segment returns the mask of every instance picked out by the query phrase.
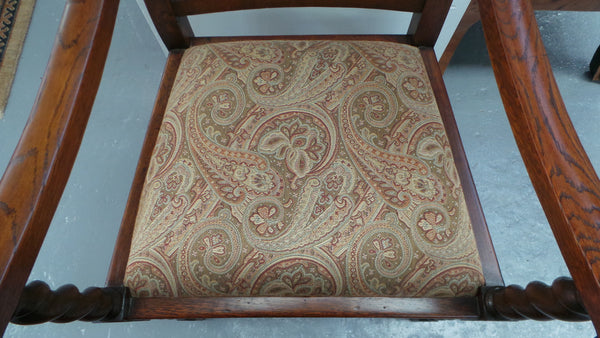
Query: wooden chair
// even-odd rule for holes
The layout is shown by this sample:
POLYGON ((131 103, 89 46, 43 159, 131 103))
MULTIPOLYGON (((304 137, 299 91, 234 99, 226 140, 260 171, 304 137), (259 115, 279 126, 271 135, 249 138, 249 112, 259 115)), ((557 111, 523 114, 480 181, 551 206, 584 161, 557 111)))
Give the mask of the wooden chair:
POLYGON ((106 287, 86 289, 82 294, 70 284, 52 292, 44 282, 25 284, 71 170, 102 74, 118 6, 118 0, 69 1, 42 86, 27 126, 0 184, 0 290, 2 331, 9 322, 31 324, 47 321, 122 321, 143 319, 272 316, 331 316, 503 320, 535 319, 592 320, 598 331, 600 320, 599 262, 600 184, 569 120, 547 60, 530 4, 523 0, 479 0, 479 6, 494 70, 517 143, 573 279, 559 278, 550 286, 534 281, 525 289, 503 283, 433 49, 451 1, 415 0, 399 2, 317 1, 242 1, 202 2, 187 0, 146 1, 150 15, 170 52, 116 245, 106 287), (236 38, 193 38, 187 15, 235 10, 286 6, 330 6, 374 8, 415 12, 407 36, 331 36, 236 38))

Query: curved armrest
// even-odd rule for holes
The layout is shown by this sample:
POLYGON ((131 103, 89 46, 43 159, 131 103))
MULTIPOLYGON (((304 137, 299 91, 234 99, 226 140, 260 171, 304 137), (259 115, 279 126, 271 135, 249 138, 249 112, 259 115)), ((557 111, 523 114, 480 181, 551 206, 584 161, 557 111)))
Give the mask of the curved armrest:
POLYGON ((596 329, 600 333, 600 287, 597 280, 600 275, 600 182, 577 136, 559 92, 544 48, 530 2, 526 0, 478 0, 488 49, 506 111, 516 140, 529 174, 563 255, 596 329))
POLYGON ((79 147, 100 81, 109 47, 118 7, 118 0, 68 0, 65 9, 53 50, 34 106, 24 131, 0 183, 0 298, 2 302, 0 309, 0 335, 2 335, 19 299, 22 290, 31 270, 67 181, 79 147))

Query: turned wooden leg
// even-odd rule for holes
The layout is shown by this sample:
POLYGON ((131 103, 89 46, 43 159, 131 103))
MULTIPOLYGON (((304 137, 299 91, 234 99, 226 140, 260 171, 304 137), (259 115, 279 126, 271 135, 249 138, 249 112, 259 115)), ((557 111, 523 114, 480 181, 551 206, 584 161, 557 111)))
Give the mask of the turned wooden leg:
POLYGON ((506 287, 489 287, 482 290, 483 319, 492 320, 522 320, 526 319, 541 320, 550 320, 555 319, 569 321, 586 321, 590 319, 571 278, 562 277, 555 280, 551 286, 536 281, 531 283, 524 289, 519 286, 513 285, 506 287))
POLYGON ((129 300, 129 290, 124 287, 88 288, 81 293, 74 285, 65 285, 53 292, 46 283, 36 280, 25 287, 11 321, 16 324, 37 324, 49 321, 63 323, 77 320, 88 321, 115 321, 122 320, 129 300))

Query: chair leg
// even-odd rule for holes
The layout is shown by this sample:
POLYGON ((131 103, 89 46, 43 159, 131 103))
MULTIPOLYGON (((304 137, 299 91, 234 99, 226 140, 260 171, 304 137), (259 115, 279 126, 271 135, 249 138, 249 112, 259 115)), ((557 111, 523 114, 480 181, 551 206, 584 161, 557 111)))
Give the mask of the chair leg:
POLYGON ((480 20, 478 2, 471 0, 453 35, 450 40, 443 53, 439 60, 439 66, 443 74, 448 66, 452 58, 462 39, 469 29, 476 23, 480 20))
POLYGON ((53 292, 46 283, 36 280, 25 287, 11 321, 16 324, 37 324, 49 321, 63 323, 77 320, 88 321, 118 321, 123 319, 130 297, 128 288, 124 287, 88 288, 81 293, 74 285, 64 285, 53 292))
POLYGON ((600 81, 600 46, 599 46, 594 55, 590 63, 590 69, 592 76, 592 80, 595 81, 600 81))
POLYGON ((522 320, 526 319, 541 320, 550 320, 555 319, 567 321, 586 321, 590 320, 579 294, 571 278, 563 277, 557 279, 549 286, 541 282, 535 281, 527 285, 525 289, 516 285, 511 285, 507 287, 484 287, 481 293, 483 319, 490 320, 522 320))

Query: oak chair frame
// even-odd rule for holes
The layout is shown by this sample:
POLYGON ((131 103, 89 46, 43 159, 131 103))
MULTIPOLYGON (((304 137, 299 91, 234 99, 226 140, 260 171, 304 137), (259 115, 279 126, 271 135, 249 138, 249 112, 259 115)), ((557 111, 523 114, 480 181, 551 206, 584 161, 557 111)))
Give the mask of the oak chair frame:
MULTIPOLYGON (((525 289, 515 286, 504 287, 458 134, 433 47, 450 6, 451 0, 363 1, 299 0, 291 4, 279 0, 202 2, 190 0, 146 0, 146 5, 162 39, 170 52, 130 194, 105 288, 91 288, 81 293, 71 285, 52 291, 44 283, 36 282, 24 287, 72 168, 100 81, 115 22, 119 0, 69 0, 46 73, 28 123, 0 184, 0 300, 0 333, 11 319, 14 323, 63 322, 76 320, 109 321, 163 318, 190 318, 264 316, 367 316, 441 319, 454 318, 499 320, 538 319, 592 320, 598 332, 600 324, 600 183, 574 131, 559 93, 547 59, 530 3, 525 0, 479 0, 485 35, 505 108, 527 168, 573 279, 559 278, 550 287, 535 281, 525 289), (420 47, 453 150, 474 224, 482 227, 476 234, 487 283, 478 296, 449 299, 430 299, 338 297, 291 298, 279 297, 255 297, 249 298, 215 297, 181 299, 131 298, 122 283, 127 254, 143 180, 165 107, 184 48, 209 41, 227 41, 223 38, 195 38, 186 15, 232 10, 289 6, 357 7, 409 11, 414 13, 408 35, 368 37, 374 39, 403 42, 420 47)), ((367 36, 327 36, 328 39, 363 39, 367 36)))

